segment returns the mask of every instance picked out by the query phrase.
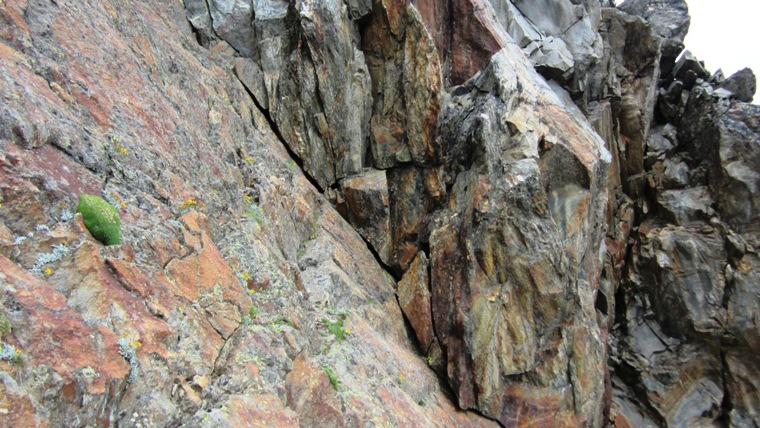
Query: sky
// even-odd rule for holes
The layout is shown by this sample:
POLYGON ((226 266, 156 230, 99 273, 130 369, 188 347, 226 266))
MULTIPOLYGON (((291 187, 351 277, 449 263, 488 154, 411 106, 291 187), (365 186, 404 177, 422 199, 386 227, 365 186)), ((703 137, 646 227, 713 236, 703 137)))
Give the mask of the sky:
MULTIPOLYGON (((687 0, 691 21, 689 31, 684 45, 700 60, 705 62, 705 66, 711 73, 721 69, 726 77, 743 68, 750 67, 760 81, 760 38, 758 31, 760 12, 760 0, 687 0)), ((759 93, 752 103, 760 104, 760 94, 759 93)), ((624 0, 616 0, 617 5, 624 0)))
POLYGON ((692 52, 697 58, 704 61, 707 69, 713 72, 721 67, 726 77, 739 70, 746 67, 752 68, 757 77, 760 72, 760 37, 758 37, 758 29, 760 13, 760 3, 756 0, 687 0, 691 22, 689 32, 685 40, 686 48, 692 52))

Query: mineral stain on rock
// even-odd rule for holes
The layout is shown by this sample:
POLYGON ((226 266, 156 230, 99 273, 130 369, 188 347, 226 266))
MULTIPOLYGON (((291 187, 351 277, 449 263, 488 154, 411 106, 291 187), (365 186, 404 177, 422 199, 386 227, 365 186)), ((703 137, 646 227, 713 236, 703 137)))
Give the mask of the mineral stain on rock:
POLYGON ((754 321, 760 308, 760 109, 752 104, 756 77, 749 68, 729 77, 710 73, 682 46, 690 21, 684 0, 628 0, 616 8, 610 1, 402 0, 38 1, 0 1, 0 314, 3 321, 2 346, 23 358, 0 357, 0 425, 15 426, 592 426, 751 426, 760 424, 760 331, 754 321), (119 195, 121 244, 103 246, 94 241, 88 219, 73 214, 81 194, 119 195))

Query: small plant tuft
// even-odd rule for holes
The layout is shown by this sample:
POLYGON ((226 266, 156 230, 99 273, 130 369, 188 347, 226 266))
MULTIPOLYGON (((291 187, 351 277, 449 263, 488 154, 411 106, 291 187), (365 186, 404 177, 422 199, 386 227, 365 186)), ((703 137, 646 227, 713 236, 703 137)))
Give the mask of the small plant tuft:
POLYGON ((255 305, 251 305, 249 312, 242 317, 241 324, 246 325, 244 326, 249 326, 253 324, 253 320, 258 316, 259 311, 255 305))
POLYGON ((346 337, 347 332, 351 332, 344 328, 344 318, 340 318, 336 321, 331 321, 327 319, 322 319, 322 321, 327 328, 335 337, 339 341, 344 341, 346 337))
POLYGON ((325 365, 322 366, 327 375, 330 382, 335 390, 338 391, 338 387, 339 383, 337 376, 333 369, 329 366, 325 365))
POLYGON ((184 201, 179 204, 179 209, 182 214, 186 213, 193 209, 198 210, 205 207, 205 203, 201 201, 192 198, 184 201))
POLYGON ((10 334, 12 330, 12 326, 9 319, 1 312, 0 313, 0 338, 1 340, 4 335, 10 334))
POLYGON ((120 228, 120 220, 118 212, 113 206, 103 199, 97 196, 82 194, 79 198, 79 203, 76 211, 82 214, 85 226, 95 239, 106 245, 114 245, 121 244, 122 240, 120 228))
POLYGON ((286 325, 292 328, 296 328, 295 327, 292 321, 285 317, 281 317, 274 323, 279 326, 286 325))

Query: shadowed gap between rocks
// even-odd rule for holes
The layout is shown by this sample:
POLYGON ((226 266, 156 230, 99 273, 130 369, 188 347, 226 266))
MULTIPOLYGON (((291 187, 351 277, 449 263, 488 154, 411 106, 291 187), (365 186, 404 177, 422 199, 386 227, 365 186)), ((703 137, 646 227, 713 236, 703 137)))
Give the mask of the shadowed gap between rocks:
POLYGON ((319 184, 305 169, 302 161, 288 145, 281 134, 276 123, 266 109, 264 109, 252 92, 242 81, 240 81, 241 85, 249 96, 257 108, 267 121, 271 129, 279 141, 288 153, 290 157, 298 166, 304 175, 309 181, 320 193, 324 193, 324 189, 319 184))

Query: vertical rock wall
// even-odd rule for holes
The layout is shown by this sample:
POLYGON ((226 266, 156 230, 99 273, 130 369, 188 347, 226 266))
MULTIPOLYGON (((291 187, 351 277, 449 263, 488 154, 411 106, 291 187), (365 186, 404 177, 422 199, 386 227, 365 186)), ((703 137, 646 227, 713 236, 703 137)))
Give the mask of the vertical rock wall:
POLYGON ((710 74, 689 54, 679 57, 689 22, 685 1, 629 0, 616 9, 607 1, 429 0, 189 0, 171 5, 148 1, 62 2, 8 0, 0 4, 0 48, 3 102, 0 106, 0 316, 0 386, 6 392, 0 406, 10 424, 187 426, 489 426, 654 426, 749 425, 758 423, 758 279, 760 112, 750 104, 756 83, 749 69, 729 78, 710 74), (105 247, 92 239, 73 209, 81 192, 106 196, 120 211, 125 244, 105 247))
MULTIPOLYGON (((369 9, 327 5, 307 10, 308 3, 297 2, 288 9, 296 21, 291 30, 292 64, 306 71, 293 78, 280 76, 276 93, 284 114, 273 111, 272 118, 291 150, 300 157, 305 169, 324 188, 338 186, 334 201, 356 225, 380 258, 401 280, 398 287, 400 303, 421 344, 424 357, 446 378, 462 409, 472 408, 508 426, 541 419, 551 424, 601 424, 604 356, 604 347, 594 313, 594 299, 602 264, 601 257, 609 152, 585 119, 566 108, 510 39, 489 2, 456 1, 449 4, 377 1, 369 9), (339 95, 356 74, 346 67, 346 58, 364 58, 371 82, 372 110, 368 135, 350 135, 346 131, 365 128, 338 126, 309 107, 336 103, 355 105, 350 97, 339 95), (371 147, 359 168, 335 168, 336 153, 349 153, 367 144, 371 147), (304 151, 299 134, 308 145, 321 145, 309 130, 324 124, 333 152, 304 151), (319 67, 334 71, 339 80, 324 79, 319 67), (307 40, 309 57, 293 60, 303 51, 301 39, 307 40), (287 86, 298 81, 298 104, 287 86), (347 56, 336 48, 353 45, 355 53, 347 56), (314 80, 320 95, 310 89, 314 80), (346 28, 350 18, 359 20, 346 28)), ((232 45, 249 30, 245 26, 233 35, 218 34, 232 45)), ((262 60, 239 49, 262 70, 268 69, 262 60)), ((582 36, 576 43, 581 53, 582 36)), ((253 42, 264 45, 264 37, 253 42)))

